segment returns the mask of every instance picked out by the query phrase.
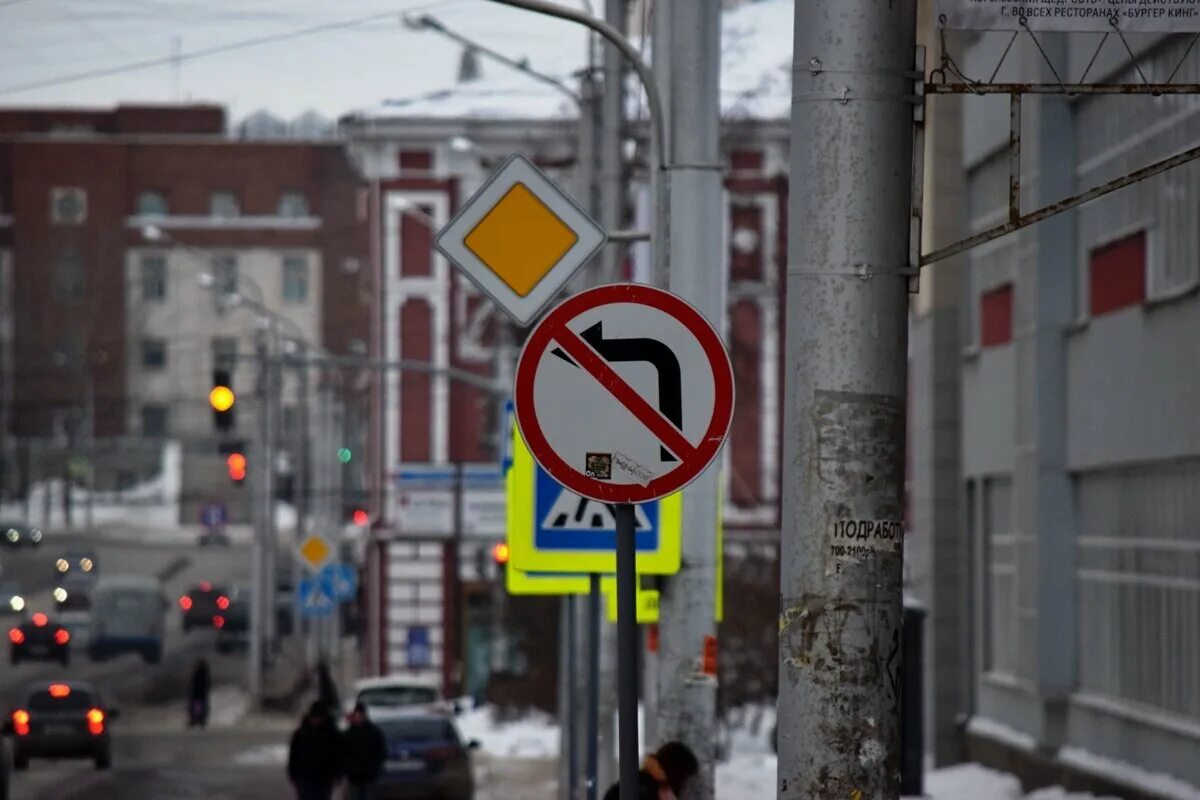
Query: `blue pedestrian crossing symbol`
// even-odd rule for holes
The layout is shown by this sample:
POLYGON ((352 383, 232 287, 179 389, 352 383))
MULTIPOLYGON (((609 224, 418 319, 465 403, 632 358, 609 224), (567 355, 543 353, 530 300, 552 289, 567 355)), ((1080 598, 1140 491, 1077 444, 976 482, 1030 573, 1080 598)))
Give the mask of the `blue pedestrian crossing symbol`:
POLYGON ((318 576, 307 576, 301 580, 298 589, 299 612, 304 617, 312 618, 327 616, 335 611, 337 604, 333 596, 326 591, 326 587, 318 576))
POLYGON ((354 599, 357 593, 357 574, 352 566, 342 563, 329 563, 318 574, 318 579, 325 594, 337 602, 346 602, 354 599))
MULTIPOLYGON (((616 545, 615 517, 611 508, 608 504, 582 497, 565 489, 538 466, 536 481, 535 528, 534 537, 536 547, 547 550, 588 550, 615 551, 616 545)), ((654 551, 659 547, 659 502, 651 502, 635 506, 636 518, 636 550, 641 551, 654 551)))

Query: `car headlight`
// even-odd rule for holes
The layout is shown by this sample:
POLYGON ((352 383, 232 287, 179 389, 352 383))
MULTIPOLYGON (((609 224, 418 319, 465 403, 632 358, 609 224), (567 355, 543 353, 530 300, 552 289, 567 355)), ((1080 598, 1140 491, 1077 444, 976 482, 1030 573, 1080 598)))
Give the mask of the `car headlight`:
POLYGON ((10 600, 10 606, 14 612, 21 612, 25 607, 25 601, 23 597, 19 595, 14 595, 10 600))
POLYGON ((56 587, 53 592, 53 596, 56 601, 60 603, 65 602, 68 596, 68 592, 64 588, 60 587, 56 587))
POLYGON ((81 559, 80 564, 81 569, 86 572, 90 572, 93 568, 93 562, 90 558, 86 558, 81 559))
POLYGON ((42 538, 42 532, 38 529, 31 529, 31 537, 32 541, 36 542, 40 542, 42 538))
POLYGON ((63 573, 67 572, 69 569, 69 562, 63 558, 59 558, 56 562, 56 568, 58 572, 63 573))
POLYGON ((7 530, 6 536, 9 541, 14 542, 18 541, 20 534, 16 529, 11 528, 7 530))

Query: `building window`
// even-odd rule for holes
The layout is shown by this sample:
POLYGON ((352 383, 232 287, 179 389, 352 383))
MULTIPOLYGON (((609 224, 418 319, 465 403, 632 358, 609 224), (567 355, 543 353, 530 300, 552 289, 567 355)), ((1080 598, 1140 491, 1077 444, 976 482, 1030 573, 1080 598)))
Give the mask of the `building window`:
POLYGON ((1142 231, 1091 251, 1089 262, 1089 282, 1090 314, 1094 317, 1127 307, 1142 304, 1145 298, 1146 270, 1146 232, 1142 231))
POLYGON ((221 255, 214 257, 212 264, 212 270, 215 291, 221 295, 237 293, 238 289, 238 267, 236 255, 221 255))
POLYGON ((141 260, 141 271, 142 297, 144 301, 161 302, 165 300, 167 293, 167 277, 166 260, 164 255, 144 255, 141 260))
POLYGON ((165 195, 158 191, 147 190, 140 193, 137 198, 136 215, 146 217, 165 216, 169 213, 169 209, 165 195))
POLYGON ((214 370, 224 370, 232 373, 236 366, 237 340, 229 337, 214 337, 211 343, 214 370))
POLYGON ((141 341, 142 359, 142 367, 148 370, 159 370, 165 368, 167 359, 167 353, 166 342, 161 339, 146 338, 141 341))
POLYGON ((433 166, 433 155, 431 150, 400 150, 398 156, 398 164, 401 172, 428 172, 432 170, 433 166))
POLYGON ((730 166, 733 172, 761 172, 764 165, 764 156, 762 150, 757 150, 737 149, 732 151, 730 155, 730 166))
POLYGON ((162 437, 167 434, 168 410, 164 405, 146 405, 141 408, 141 431, 144 436, 155 437, 162 437))
POLYGON ((233 192, 225 191, 215 191, 210 198, 210 216, 223 219, 238 218, 241 213, 238 198, 233 192))
POLYGON ((282 407, 282 428, 285 433, 290 434, 296 431, 298 423, 298 408, 294 405, 289 404, 282 407))
POLYGON ((81 254, 73 250, 66 250, 56 253, 54 267, 54 281, 55 295, 60 302, 69 303, 80 302, 83 298, 85 289, 84 278, 84 268, 81 254))
POLYGON ((310 212, 307 200, 303 193, 296 191, 286 192, 280 198, 277 210, 277 216, 287 218, 304 218, 309 216, 310 212))
POLYGON ((51 190, 51 220, 54 225, 81 225, 86 221, 87 211, 87 195, 85 189, 78 187, 56 187, 51 190))
POLYGON ((283 298, 285 302, 300 303, 306 302, 308 298, 308 264, 303 256, 286 256, 283 261, 283 298))
POLYGON ((982 347, 999 346, 1011 342, 1013 333, 1013 284, 1007 283, 983 293, 980 298, 980 342, 982 347))

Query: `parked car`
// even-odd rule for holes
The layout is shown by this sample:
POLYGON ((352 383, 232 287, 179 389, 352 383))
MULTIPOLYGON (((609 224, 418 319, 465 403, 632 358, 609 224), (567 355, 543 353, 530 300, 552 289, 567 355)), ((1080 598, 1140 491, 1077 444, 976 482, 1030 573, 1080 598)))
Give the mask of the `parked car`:
POLYGON ((24 546, 39 546, 43 538, 43 533, 39 528, 16 522, 0 522, 0 529, 3 533, 3 541, 8 545, 13 547, 24 546))
POLYGON ((25 660, 58 660, 65 668, 70 663, 70 632, 64 625, 51 621, 47 614, 39 611, 31 615, 29 619, 10 629, 9 633, 10 645, 10 662, 15 665, 25 660))
POLYGON ((232 600, 225 588, 203 580, 194 586, 179 598, 179 605, 182 611, 182 626, 185 633, 193 628, 213 628, 214 618, 228 610, 232 600))
POLYGON ((420 710, 447 713, 454 710, 452 705, 444 701, 438 681, 410 675, 392 675, 360 679, 354 684, 351 695, 346 700, 346 712, 361 702, 373 719, 376 712, 387 712, 399 709, 420 710))
POLYGON ((111 764, 111 742, 109 723, 119 717, 119 711, 106 705, 94 685, 81 681, 31 683, 22 693, 20 705, 11 712, 4 726, 5 733, 13 737, 12 752, 13 767, 18 770, 27 769, 31 758, 77 758, 92 759, 97 769, 107 769, 111 764))
POLYGON ((408 710, 398 710, 389 712, 380 711, 370 714, 370 718, 383 732, 387 745, 387 754, 383 771, 375 790, 377 800, 397 800, 413 798, 436 797, 445 800, 472 800, 474 793, 470 751, 478 748, 479 742, 472 740, 464 744, 451 718, 443 714, 408 710))
POLYGON ((162 585, 158 579, 149 577, 104 577, 98 581, 91 595, 92 605, 88 653, 91 660, 99 660, 125 652, 137 652, 148 663, 158 663, 162 657, 165 634, 165 612, 169 606, 162 593, 162 585))
POLYGON ((96 581, 89 575, 69 574, 55 588, 52 593, 53 598, 59 611, 89 611, 91 607, 91 595, 96 581))

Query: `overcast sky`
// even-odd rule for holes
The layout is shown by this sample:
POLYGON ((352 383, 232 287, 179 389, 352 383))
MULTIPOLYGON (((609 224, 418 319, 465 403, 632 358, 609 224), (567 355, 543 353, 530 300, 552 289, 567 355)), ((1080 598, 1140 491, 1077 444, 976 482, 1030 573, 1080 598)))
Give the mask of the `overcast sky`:
MULTIPOLYGON (((451 85, 455 80, 461 48, 434 33, 408 30, 400 23, 401 14, 431 14, 452 29, 516 58, 528 57, 533 67, 567 74, 584 60, 585 36, 577 26, 479 0, 7 0, 0 0, 0 106, 111 105, 121 102, 169 102, 176 99, 216 102, 228 106, 233 121, 262 107, 288 118, 312 108, 332 118, 355 109, 375 106, 385 99, 410 97, 451 85), (175 94, 175 70, 168 62, 114 75, 72 80, 72 76, 170 57, 176 36, 185 59, 178 69, 178 99, 175 94), (192 59, 189 55, 258 38, 291 37, 192 59), (302 31, 323 26, 327 29, 300 35, 302 31)), ((493 75, 506 68, 484 62, 484 70, 493 75)))

